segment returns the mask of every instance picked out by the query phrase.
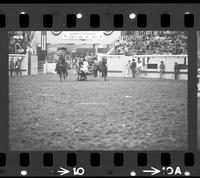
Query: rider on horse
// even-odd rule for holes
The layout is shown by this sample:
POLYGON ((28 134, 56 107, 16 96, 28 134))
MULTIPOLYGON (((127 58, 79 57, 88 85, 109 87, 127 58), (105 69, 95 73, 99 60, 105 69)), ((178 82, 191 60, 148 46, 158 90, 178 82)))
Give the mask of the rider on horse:
POLYGON ((68 66, 66 60, 66 52, 65 54, 66 48, 59 48, 57 53, 58 57, 58 62, 57 60, 55 71, 58 73, 62 72, 60 71, 62 67, 62 71, 66 72, 65 73, 65 78, 68 74, 67 70, 68 66))

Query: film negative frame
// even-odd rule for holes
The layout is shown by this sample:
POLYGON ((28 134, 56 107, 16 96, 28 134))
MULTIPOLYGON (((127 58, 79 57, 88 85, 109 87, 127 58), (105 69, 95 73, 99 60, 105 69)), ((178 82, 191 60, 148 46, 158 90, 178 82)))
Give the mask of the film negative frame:
POLYGON ((200 176, 200 156, 197 147, 197 59, 197 32, 200 28, 200 14, 199 12, 200 4, 63 4, 31 4, 11 4, 7 5, 5 4, 0 6, 0 40, 0 51, 1 55, 0 64, 0 104, 1 102, 0 119, 0 176, 60 176, 59 169, 64 168, 71 172, 65 176, 148 176, 153 175, 164 176, 168 175, 173 176, 188 176, 186 175, 196 176, 200 176), (25 152, 9 151, 8 146, 8 109, 8 63, 8 30, 42 30, 48 31, 71 30, 79 31, 89 30, 93 31, 100 30, 165 30, 186 31, 188 35, 188 129, 188 149, 172 151, 168 150, 156 151, 136 151, 122 151, 118 150, 108 151, 65 151, 35 151, 25 152), (75 27, 67 27, 66 22, 66 15, 82 13, 83 18, 77 19, 75 27), (170 14, 170 25, 166 27, 161 27, 161 14, 170 14), (144 172, 144 170, 152 170, 155 168, 161 171, 157 174, 144 172), (136 14, 136 19, 130 19, 129 16, 132 12, 136 14), (21 11, 28 15, 28 19, 24 16, 20 17, 21 11), (93 17, 95 20, 91 20, 91 14, 100 14, 93 17), (49 15, 45 20, 44 14, 49 15), (178 166, 181 169, 181 175, 179 172, 178 166), (118 15, 115 20, 113 16, 118 15), (101 23, 97 23, 99 18, 101 23), (27 26, 27 20, 29 21, 27 26))

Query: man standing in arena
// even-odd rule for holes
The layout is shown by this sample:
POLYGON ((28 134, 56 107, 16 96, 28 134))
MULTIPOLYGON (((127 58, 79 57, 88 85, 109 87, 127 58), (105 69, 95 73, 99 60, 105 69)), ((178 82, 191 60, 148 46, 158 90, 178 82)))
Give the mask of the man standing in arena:
POLYGON ((88 73, 88 69, 89 65, 88 61, 85 59, 83 61, 83 68, 85 73, 88 73))
POLYGON ((137 70, 138 78, 141 78, 142 70, 143 65, 142 64, 141 60, 139 60, 136 66, 137 66, 137 70))
POLYGON ((15 65, 13 59, 14 58, 11 58, 10 65, 10 74, 12 77, 13 70, 14 72, 15 65))
POLYGON ((23 59, 23 58, 22 56, 20 60, 19 57, 15 63, 15 69, 17 73, 17 76, 20 72, 20 76, 22 76, 21 67, 21 62, 23 59))
POLYGON ((135 59, 132 59, 132 62, 130 66, 132 73, 132 77, 135 78, 136 66, 136 64, 135 59))
POLYGON ((161 63, 159 67, 160 69, 160 80, 163 75, 165 71, 165 65, 163 61, 161 61, 161 63))
POLYGON ((128 60, 128 63, 126 65, 126 72, 127 70, 126 75, 128 78, 131 68, 131 60, 128 60))
POLYGON ((174 69, 174 78, 177 79, 178 78, 179 70, 179 66, 177 62, 175 62, 174 69))

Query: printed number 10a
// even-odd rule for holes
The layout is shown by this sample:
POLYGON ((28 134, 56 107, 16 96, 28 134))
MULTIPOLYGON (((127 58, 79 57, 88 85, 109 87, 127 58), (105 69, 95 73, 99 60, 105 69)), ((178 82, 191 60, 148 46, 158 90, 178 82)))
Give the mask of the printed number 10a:
POLYGON ((166 175, 181 175, 182 173, 180 167, 172 168, 174 167, 163 167, 162 170, 163 168, 163 173, 166 175))

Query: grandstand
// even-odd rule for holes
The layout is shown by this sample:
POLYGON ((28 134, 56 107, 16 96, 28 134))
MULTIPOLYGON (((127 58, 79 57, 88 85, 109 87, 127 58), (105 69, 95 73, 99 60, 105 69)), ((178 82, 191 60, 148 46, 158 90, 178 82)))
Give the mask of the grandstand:
POLYGON ((165 31, 167 32, 161 31, 135 31, 131 33, 129 32, 122 35, 121 37, 122 38, 115 41, 115 45, 113 47, 107 54, 114 55, 124 55, 128 56, 139 55, 183 55, 187 54, 187 38, 183 32, 171 32, 165 31))

